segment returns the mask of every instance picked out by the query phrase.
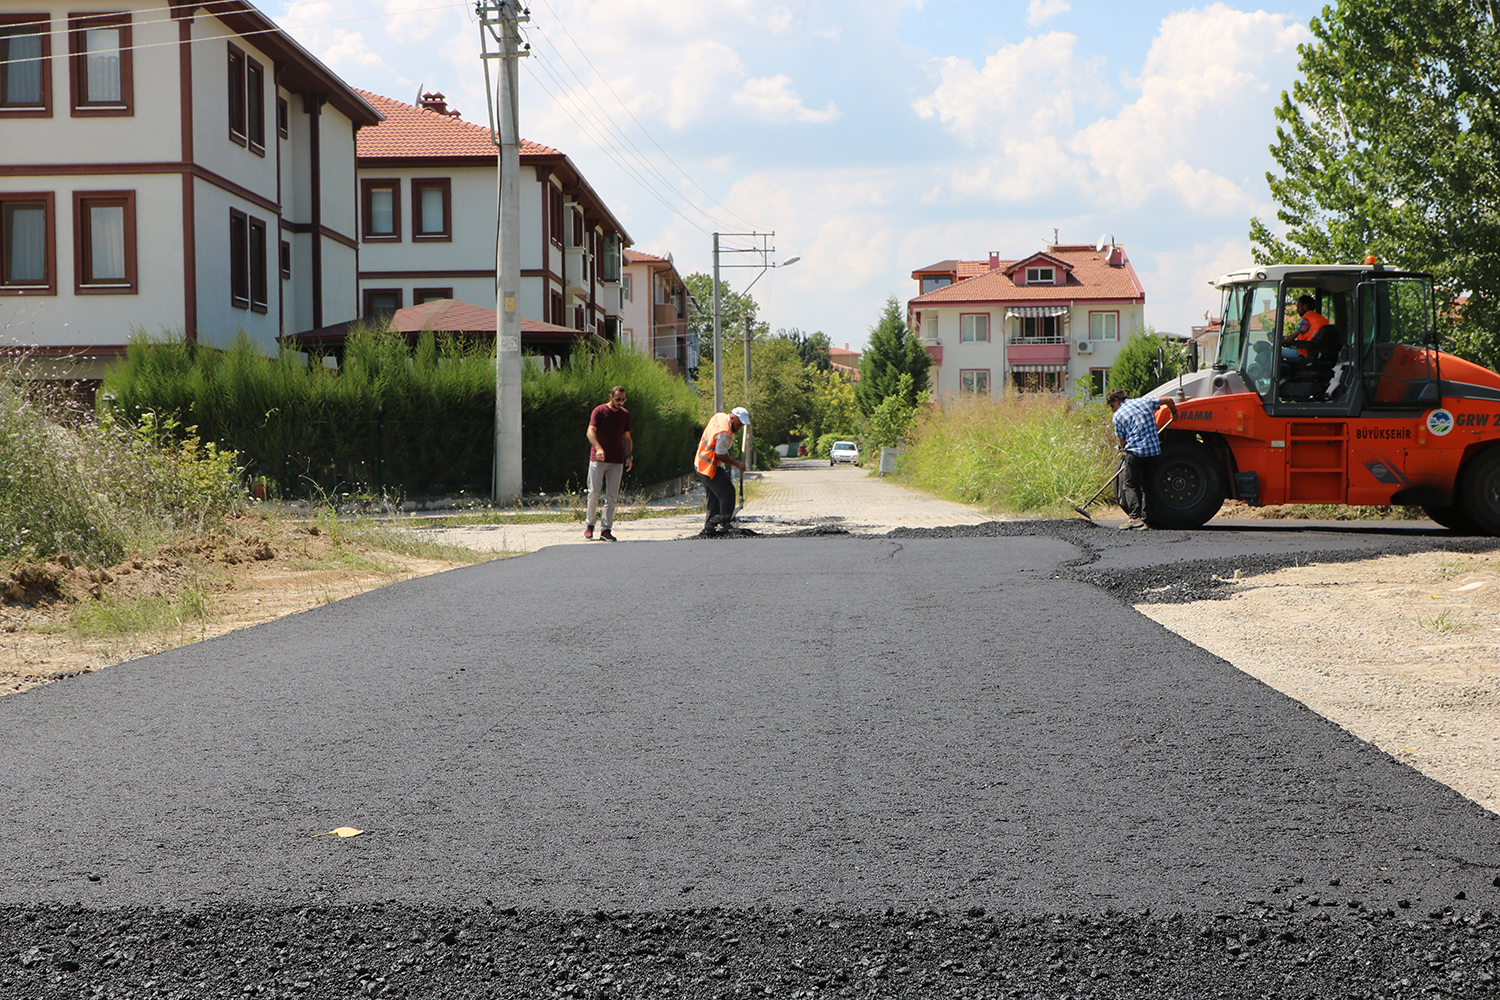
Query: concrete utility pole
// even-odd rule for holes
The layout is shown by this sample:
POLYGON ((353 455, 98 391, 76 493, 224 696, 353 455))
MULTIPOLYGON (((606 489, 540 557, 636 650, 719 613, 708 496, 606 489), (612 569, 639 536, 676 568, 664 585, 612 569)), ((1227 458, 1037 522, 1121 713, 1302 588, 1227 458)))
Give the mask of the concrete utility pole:
MULTIPOLYGON (((798 262, 801 257, 793 257, 779 264, 772 261, 771 256, 776 250, 769 244, 775 233, 735 233, 723 234, 716 232, 712 234, 713 240, 713 315, 714 407, 715 412, 724 412, 723 383, 723 369, 724 363, 721 340, 721 324, 720 261, 721 253, 734 254, 749 254, 759 258, 757 262, 726 264, 721 266, 729 268, 758 268, 759 272, 749 285, 753 285, 768 270, 798 262), (721 235, 749 239, 753 245, 745 248, 733 248, 721 251, 721 235)), ((743 294, 748 295, 749 284, 743 294)))
POLYGON ((514 0, 481 0, 475 5, 481 26, 482 55, 488 85, 491 60, 499 63, 490 122, 492 137, 498 147, 497 166, 496 303, 497 322, 496 347, 495 451, 493 468, 492 499, 497 504, 518 499, 522 492, 522 364, 519 308, 520 263, 518 59, 530 48, 521 38, 519 24, 529 22, 529 12, 514 0))
MULTIPOLYGON (((747 405, 750 400, 750 393, 753 315, 747 313, 743 318, 744 362, 744 401, 747 405)), ((748 469, 753 467, 753 443, 751 426, 746 425, 742 433, 742 453, 748 469)), ((742 506, 743 504, 743 487, 745 472, 741 472, 742 490, 742 506)))
POLYGON ((720 234, 715 231, 712 235, 713 244, 712 257, 712 337, 714 372, 714 413, 724 412, 723 395, 721 339, 720 258, 720 234))

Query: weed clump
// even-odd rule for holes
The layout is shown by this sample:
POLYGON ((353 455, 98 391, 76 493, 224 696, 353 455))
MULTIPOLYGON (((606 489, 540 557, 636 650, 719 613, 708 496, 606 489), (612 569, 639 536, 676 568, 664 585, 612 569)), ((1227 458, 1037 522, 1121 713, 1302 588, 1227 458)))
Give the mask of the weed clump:
POLYGON ((0 379, 0 561, 40 563, 65 552, 90 565, 105 565, 173 533, 202 527, 238 509, 245 499, 235 456, 199 439, 194 428, 179 428, 150 414, 137 425, 122 424, 106 413, 97 419, 60 420, 46 392, 12 379, 0 379))
POLYGON ((1050 515, 1067 513, 1074 502, 1093 493, 1114 469, 1115 453, 1108 408, 1099 400, 1081 403, 1050 395, 1017 393, 996 398, 972 396, 932 404, 919 414, 908 448, 897 460, 896 479, 951 500, 1014 512, 1050 515))

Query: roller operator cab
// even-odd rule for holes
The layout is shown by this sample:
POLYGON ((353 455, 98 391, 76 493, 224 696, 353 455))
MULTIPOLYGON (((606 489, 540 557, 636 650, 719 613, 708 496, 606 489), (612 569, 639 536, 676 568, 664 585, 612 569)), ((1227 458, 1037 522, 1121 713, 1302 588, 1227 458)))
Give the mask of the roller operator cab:
MULTIPOLYGON (((1500 535, 1500 375, 1437 349, 1437 312, 1431 275, 1366 265, 1273 265, 1224 275, 1212 282, 1222 293, 1222 326, 1211 366, 1158 387, 1151 395, 1176 397, 1180 414, 1162 433, 1163 452, 1150 483, 1149 520, 1157 527, 1194 528, 1211 518, 1227 496, 1254 505, 1309 503, 1365 505, 1419 505, 1439 524, 1464 532, 1500 535)), ((1157 420, 1164 424, 1169 412, 1162 406, 1157 420)))

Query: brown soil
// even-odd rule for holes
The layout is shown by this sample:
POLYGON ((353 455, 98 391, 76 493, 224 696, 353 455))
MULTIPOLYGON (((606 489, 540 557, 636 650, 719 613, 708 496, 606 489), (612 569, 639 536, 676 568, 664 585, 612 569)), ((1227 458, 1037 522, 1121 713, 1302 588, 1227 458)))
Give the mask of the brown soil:
POLYGON ((471 562, 415 558, 343 534, 337 539, 315 525, 248 515, 228 520, 220 529, 105 568, 81 568, 64 556, 50 563, 15 566, 0 572, 0 696, 253 625, 413 577, 444 571, 471 562), (94 636, 86 623, 91 611, 128 608, 150 598, 179 605, 166 624, 148 632, 94 636), (201 595, 201 616, 194 603, 182 601, 184 595, 201 595))

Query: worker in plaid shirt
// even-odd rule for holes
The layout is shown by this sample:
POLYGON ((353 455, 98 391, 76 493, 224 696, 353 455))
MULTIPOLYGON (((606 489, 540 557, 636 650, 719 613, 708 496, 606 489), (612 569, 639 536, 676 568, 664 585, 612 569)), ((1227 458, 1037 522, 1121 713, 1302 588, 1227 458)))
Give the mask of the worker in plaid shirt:
POLYGON ((1105 399, 1113 412, 1113 429, 1123 453, 1122 479, 1120 489, 1120 503, 1129 519, 1122 529, 1145 529, 1147 525, 1146 485, 1162 450, 1154 413, 1161 405, 1166 404, 1174 420, 1177 415, 1176 402, 1169 397, 1144 397, 1128 400, 1123 390, 1112 390, 1105 399))

